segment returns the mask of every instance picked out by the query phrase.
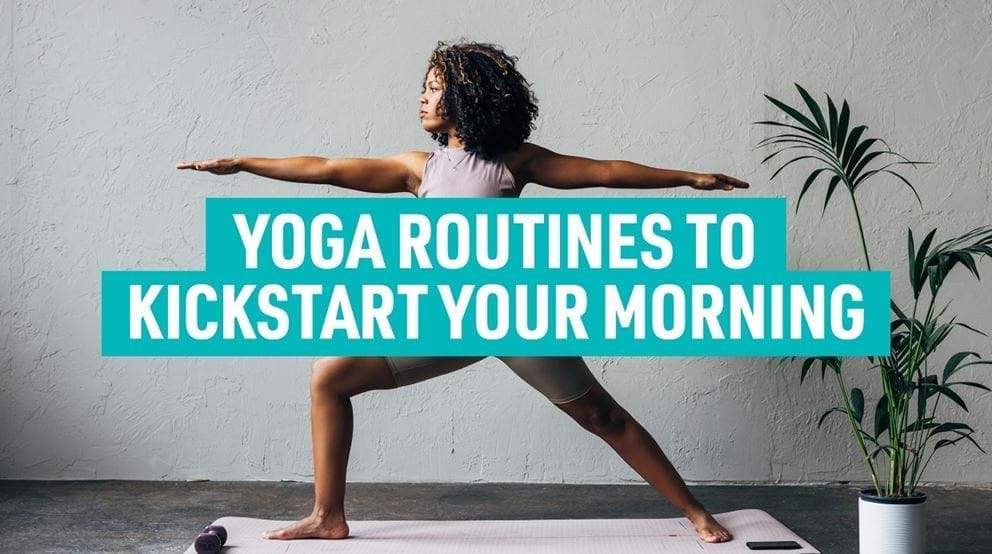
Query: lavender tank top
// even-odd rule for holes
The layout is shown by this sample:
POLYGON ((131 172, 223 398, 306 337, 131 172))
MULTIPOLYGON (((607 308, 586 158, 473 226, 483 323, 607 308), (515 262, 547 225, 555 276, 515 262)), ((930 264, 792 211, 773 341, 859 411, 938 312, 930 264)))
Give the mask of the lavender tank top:
POLYGON ((425 164, 423 179, 418 190, 418 197, 519 197, 520 193, 517 187, 513 176, 504 162, 484 160, 474 153, 461 149, 451 149, 445 146, 441 146, 429 154, 425 164))

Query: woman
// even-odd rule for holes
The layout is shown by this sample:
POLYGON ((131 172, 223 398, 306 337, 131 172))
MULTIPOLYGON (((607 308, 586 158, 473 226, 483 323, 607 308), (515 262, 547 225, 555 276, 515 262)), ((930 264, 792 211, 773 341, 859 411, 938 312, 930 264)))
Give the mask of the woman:
MULTIPOLYGON (((251 157, 228 158, 179 163, 176 167, 227 175, 241 171, 287 181, 328 184, 373 193, 407 192, 418 197, 517 197, 528 182, 563 189, 599 186, 615 188, 664 188, 687 186, 701 190, 731 190, 749 185, 731 176, 655 168, 618 160, 608 161, 561 155, 527 141, 538 113, 537 102, 526 79, 516 70, 516 59, 492 44, 439 42, 430 58, 419 102, 421 125, 440 146, 432 152, 411 151, 378 159, 356 158, 332 159, 309 156, 276 159, 251 157)), ((319 538, 336 539, 349 536, 344 510, 346 472, 353 431, 352 397, 370 390, 393 389, 454 371, 482 359, 478 357, 327 357, 314 361, 311 378, 311 415, 315 484, 315 504, 311 514, 296 524, 264 534, 271 539, 319 538)), ((725 542, 732 537, 696 500, 651 435, 601 387, 581 357, 500 357, 511 369, 582 426, 601 438, 650 484, 684 513, 704 541, 725 542)))

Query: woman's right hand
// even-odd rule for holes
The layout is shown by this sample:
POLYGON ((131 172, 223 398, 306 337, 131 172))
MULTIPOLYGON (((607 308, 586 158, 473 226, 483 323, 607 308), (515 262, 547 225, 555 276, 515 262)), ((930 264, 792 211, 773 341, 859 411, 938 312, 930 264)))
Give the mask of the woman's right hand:
POLYGON ((241 170, 240 164, 238 158, 222 158, 209 160, 186 162, 180 162, 176 164, 176 169, 192 169, 200 171, 207 171, 219 175, 224 175, 236 173, 241 170))

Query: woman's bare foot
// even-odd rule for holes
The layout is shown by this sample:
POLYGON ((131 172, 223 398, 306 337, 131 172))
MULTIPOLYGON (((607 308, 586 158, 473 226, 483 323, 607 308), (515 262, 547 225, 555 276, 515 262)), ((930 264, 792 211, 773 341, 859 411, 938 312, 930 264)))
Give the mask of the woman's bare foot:
POLYGON ((314 538, 321 539, 343 539, 349 536, 349 528, 343 517, 333 518, 323 518, 311 513, 311 515, 289 526, 263 533, 263 538, 277 540, 284 540, 314 538))
POLYGON ((718 543, 727 542, 733 539, 732 534, 716 521, 705 509, 699 508, 699 509, 687 512, 686 516, 692 524, 700 538, 707 543, 718 543))

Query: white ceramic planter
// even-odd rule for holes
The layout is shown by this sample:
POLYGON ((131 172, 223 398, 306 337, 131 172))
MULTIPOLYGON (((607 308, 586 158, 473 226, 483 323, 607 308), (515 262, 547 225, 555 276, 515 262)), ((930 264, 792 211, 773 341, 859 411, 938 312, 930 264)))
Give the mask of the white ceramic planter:
POLYGON ((859 550, 861 554, 925 554, 925 540, 926 520, 925 507, 926 495, 918 492, 912 497, 900 498, 874 496, 874 489, 861 490, 859 501, 859 550))

